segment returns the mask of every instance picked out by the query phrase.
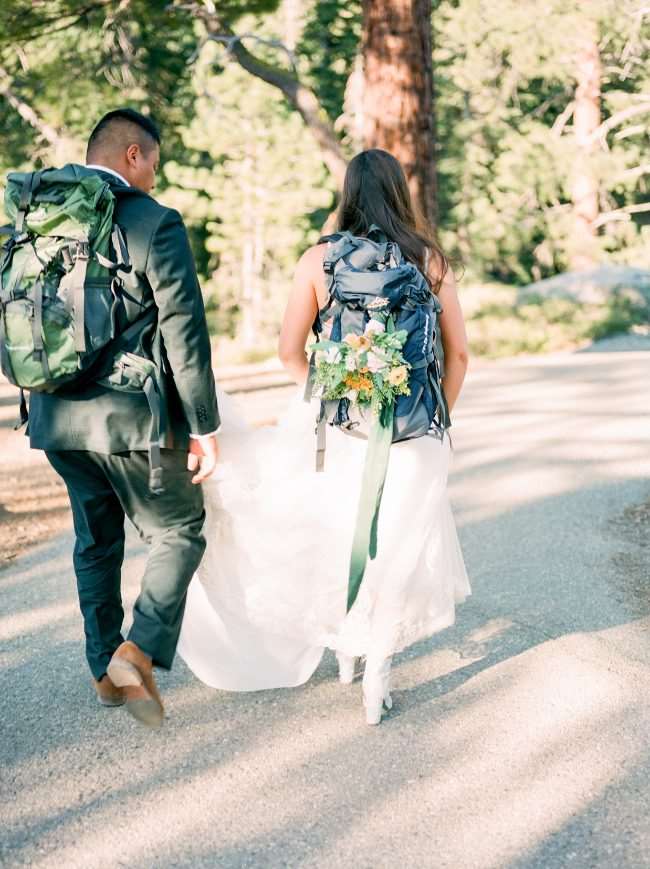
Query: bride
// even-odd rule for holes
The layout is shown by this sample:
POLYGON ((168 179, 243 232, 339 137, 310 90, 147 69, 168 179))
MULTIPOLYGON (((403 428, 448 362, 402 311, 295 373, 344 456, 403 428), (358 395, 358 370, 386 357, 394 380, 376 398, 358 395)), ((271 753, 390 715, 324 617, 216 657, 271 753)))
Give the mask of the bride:
MULTIPOLYGON (((355 602, 346 613, 349 567, 368 441, 328 425, 325 470, 317 473, 314 463, 314 428, 321 401, 303 402, 302 389, 276 427, 252 430, 243 423, 234 402, 220 395, 223 422, 219 434, 223 461, 213 479, 205 483, 207 551, 189 590, 178 651, 196 676, 210 686, 226 690, 248 691, 301 685, 311 677, 327 647, 336 652, 341 683, 353 682, 358 658, 365 658, 362 692, 368 724, 379 724, 383 710, 392 708, 389 686, 391 658, 396 652, 453 624, 456 605, 471 593, 447 495, 450 440, 439 430, 391 444, 379 516, 377 556, 368 562, 355 602)), ((338 218, 339 231, 366 238, 377 227, 426 278, 427 291, 437 296, 444 360, 444 398, 451 411, 461 390, 468 362, 465 328, 453 277, 429 227, 417 216, 400 163, 385 151, 371 150, 357 154, 348 167, 338 218)), ((305 347, 312 324, 328 309, 330 280, 324 268, 331 245, 321 242, 305 252, 298 264, 281 331, 278 355, 297 384, 305 384, 310 370, 305 347)))

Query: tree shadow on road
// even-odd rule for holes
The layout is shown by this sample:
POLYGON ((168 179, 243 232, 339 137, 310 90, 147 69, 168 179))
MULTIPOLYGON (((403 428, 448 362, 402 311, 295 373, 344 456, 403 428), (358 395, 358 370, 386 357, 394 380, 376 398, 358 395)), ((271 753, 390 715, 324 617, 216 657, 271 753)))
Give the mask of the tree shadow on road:
MULTIPOLYGON (((527 453, 518 438, 541 424, 533 415, 522 414, 514 438, 496 455, 481 454, 515 397, 504 401, 495 387, 471 405, 481 423, 467 449, 467 461, 454 479, 461 536, 474 596, 459 608, 455 626, 399 655, 395 663, 395 710, 378 729, 363 723, 359 684, 338 686, 331 656, 324 660, 312 681, 302 688, 243 695, 213 691, 196 682, 181 662, 161 682, 171 715, 165 729, 154 736, 140 730, 122 711, 98 708, 86 675, 71 567, 55 541, 43 546, 8 576, 3 593, 4 616, 0 616, 0 696, 10 701, 0 706, 2 788, 6 819, 0 855, 35 865, 160 867, 330 865, 524 867, 564 865, 553 850, 565 854, 588 833, 595 862, 574 865, 609 866, 606 849, 615 819, 637 833, 644 820, 642 801, 636 807, 626 789, 647 788, 647 646, 639 639, 650 611, 646 585, 648 551, 642 534, 630 538, 625 510, 648 501, 650 484, 626 468, 644 460, 644 443, 636 437, 613 458, 595 450, 582 458, 582 477, 566 474, 572 460, 552 431, 543 444, 553 454, 527 453), (488 500, 508 474, 524 467, 555 470, 563 480, 559 492, 523 491, 513 508, 488 500), (595 822, 621 796, 627 808, 600 829, 595 822), (416 842, 432 862, 409 862, 410 848, 416 842), (483 500, 466 495, 476 481, 490 489, 483 500), (631 694, 622 660, 641 681, 631 694), (123 829, 119 843, 107 841, 106 830, 123 829)), ((608 388, 623 388, 615 375, 605 371, 608 388)), ((522 367, 518 380, 524 388, 531 374, 522 367)), ((598 426, 600 408, 590 414, 598 426)))
MULTIPOLYGON (((382 815, 386 803, 430 775, 451 781, 454 771, 476 763, 477 730, 465 731, 460 722, 496 697, 509 695, 526 676, 508 671, 495 684, 490 674, 529 658, 533 650, 579 631, 596 632, 622 625, 650 612, 612 580, 620 580, 615 562, 593 563, 600 576, 584 574, 576 584, 559 575, 549 584, 534 549, 515 567, 518 581, 506 588, 494 563, 485 561, 484 541, 499 539, 504 565, 521 538, 521 530, 543 514, 560 515, 551 498, 518 511, 465 525, 461 530, 470 572, 474 577, 474 599, 459 609, 457 625, 398 656, 395 671, 395 711, 378 730, 370 731, 362 721, 358 683, 346 689, 335 682, 333 660, 327 657, 313 680, 301 689, 240 694, 213 691, 197 683, 182 664, 161 681, 172 715, 165 731, 152 737, 136 727, 121 710, 107 711, 95 707, 78 638, 80 624, 69 567, 45 546, 10 592, 16 604, 26 595, 37 613, 43 567, 50 563, 53 568, 41 619, 2 645, 2 653, 16 657, 2 672, 3 694, 14 698, 0 718, 4 735, 5 796, 19 812, 4 832, 5 845, 14 855, 29 854, 37 841, 46 850, 62 840, 70 847, 72 831, 84 823, 80 841, 89 850, 97 847, 103 826, 129 806, 155 804, 162 812, 200 792, 203 807, 197 818, 182 812, 177 838, 156 855, 155 865, 237 865, 259 852, 265 866, 281 865, 282 847, 291 848, 298 859, 318 858, 323 867, 339 847, 347 824, 358 825, 364 816, 382 815), (238 829, 227 828, 230 845, 204 850, 194 836, 209 816, 218 825, 218 801, 232 802, 238 829), (300 789, 303 776, 331 781, 323 794, 317 785, 308 805, 288 794, 300 789), (283 810, 263 798, 260 789, 275 793, 268 754, 277 754, 275 775, 280 776, 283 810), (459 734, 446 736, 439 757, 429 756, 437 727, 443 729, 458 721, 459 734), (239 797, 257 801, 262 818, 252 825, 239 797), (56 706, 49 706, 40 689, 55 677, 56 706), (224 774, 237 782, 241 795, 221 790, 224 774), (591 594, 600 604, 576 610, 591 594), (371 765, 382 786, 364 778, 371 765), (205 803, 206 790, 215 804, 205 803)), ((139 822, 126 848, 131 866, 151 866, 151 851, 145 858, 137 839, 152 843, 139 822)), ((605 706, 598 728, 614 730, 605 706)), ((596 536, 619 533, 608 525, 593 530, 596 536)), ((594 717, 578 723, 581 728, 594 726, 594 717)), ((567 739, 553 730, 553 739, 567 739)))

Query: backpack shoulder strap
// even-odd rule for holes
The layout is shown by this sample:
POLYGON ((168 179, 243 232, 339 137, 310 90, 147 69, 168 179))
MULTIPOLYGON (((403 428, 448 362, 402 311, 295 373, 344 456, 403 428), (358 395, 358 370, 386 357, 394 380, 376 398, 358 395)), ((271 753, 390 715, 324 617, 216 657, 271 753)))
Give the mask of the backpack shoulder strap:
POLYGON ((23 181, 15 224, 15 233, 18 237, 23 231, 25 218, 30 207, 33 195, 39 186, 41 179, 41 174, 37 172, 26 173, 23 181))
MULTIPOLYGON (((332 276, 335 270, 336 264, 344 257, 358 246, 358 240, 348 232, 346 231, 325 238, 328 246, 323 261, 323 267, 325 272, 328 276, 332 276)), ((328 290, 331 287, 332 279, 330 278, 328 290)))

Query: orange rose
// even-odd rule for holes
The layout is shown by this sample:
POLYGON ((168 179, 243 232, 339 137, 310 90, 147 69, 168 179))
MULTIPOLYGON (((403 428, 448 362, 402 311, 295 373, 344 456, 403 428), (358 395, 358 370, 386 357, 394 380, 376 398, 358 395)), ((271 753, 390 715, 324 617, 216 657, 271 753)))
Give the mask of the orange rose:
POLYGON ((359 388, 365 391, 371 392, 373 388, 373 383, 370 377, 362 376, 359 380, 359 384, 360 384, 359 388))

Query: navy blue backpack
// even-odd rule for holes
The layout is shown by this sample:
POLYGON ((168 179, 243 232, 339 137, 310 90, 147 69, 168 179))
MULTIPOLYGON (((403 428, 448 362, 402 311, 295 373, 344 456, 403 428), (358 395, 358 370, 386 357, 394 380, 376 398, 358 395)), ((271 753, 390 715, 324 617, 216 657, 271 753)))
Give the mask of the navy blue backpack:
MULTIPOLYGON (((410 395, 399 395, 395 405, 393 427, 393 443, 433 433, 441 439, 451 424, 442 385, 444 359, 438 320, 442 307, 420 270, 404 258, 399 246, 388 238, 378 227, 373 226, 366 237, 359 237, 343 232, 327 237, 328 247, 324 260, 329 296, 328 302, 320 311, 312 330, 318 339, 328 323, 331 341, 342 341, 348 333, 362 335, 370 318, 368 307, 377 298, 387 299, 396 330, 405 330, 408 336, 402 352, 410 367, 409 376, 410 395)), ((322 402, 317 427, 317 469, 323 468, 326 425, 338 426, 349 434, 367 438, 369 423, 360 407, 345 399, 322 402)), ((310 376, 306 394, 307 401, 311 398, 312 389, 310 376)))

